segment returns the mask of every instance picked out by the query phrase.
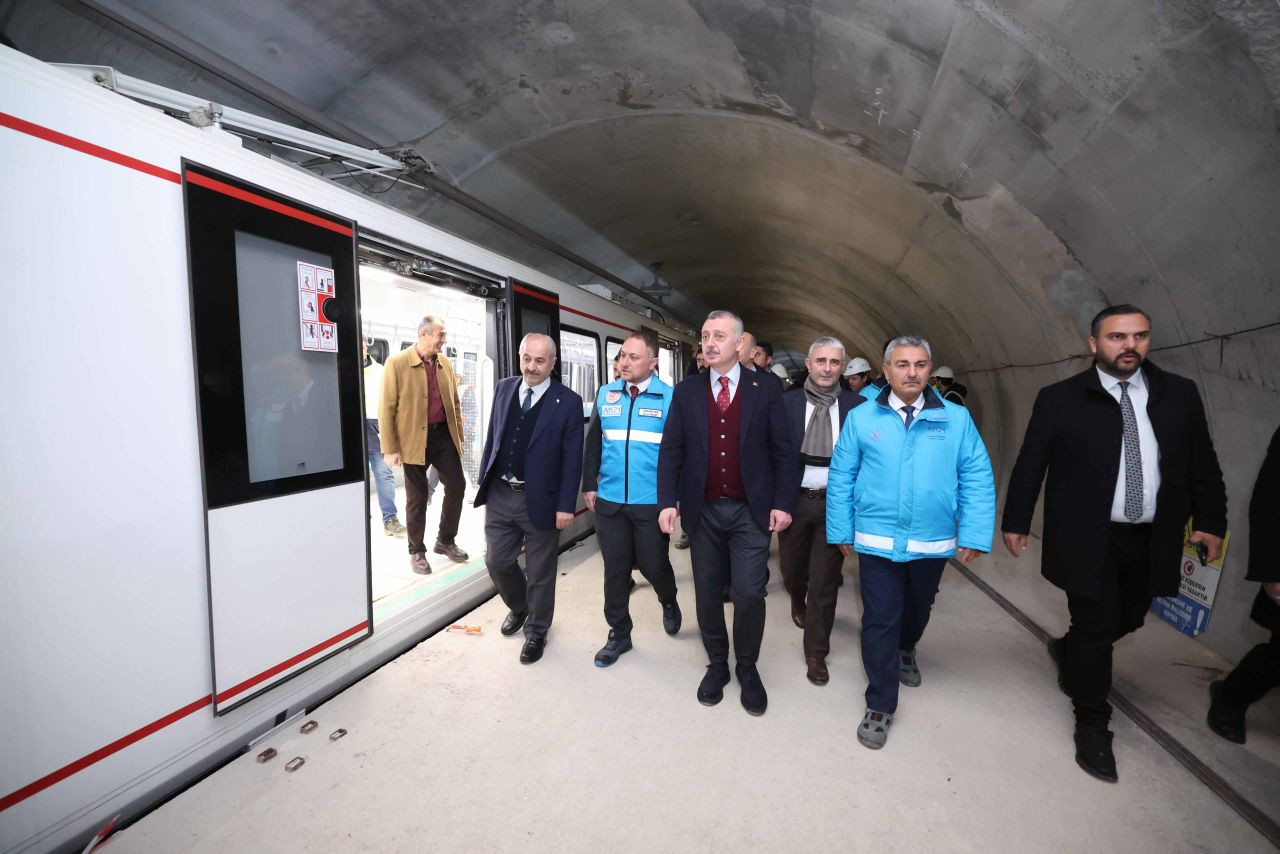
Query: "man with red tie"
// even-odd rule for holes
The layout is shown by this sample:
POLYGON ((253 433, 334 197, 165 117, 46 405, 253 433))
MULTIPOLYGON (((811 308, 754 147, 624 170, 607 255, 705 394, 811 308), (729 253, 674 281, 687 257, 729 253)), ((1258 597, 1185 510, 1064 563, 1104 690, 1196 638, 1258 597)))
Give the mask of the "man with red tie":
POLYGON ((709 370, 685 379, 676 387, 664 429, 659 458, 658 487, 659 524, 663 533, 671 533, 680 514, 690 535, 698 624, 710 662, 696 694, 703 705, 718 704, 730 679, 728 660, 730 649, 722 592, 728 586, 734 607, 733 644, 742 705, 753 716, 765 713, 768 699, 757 666, 764 626, 768 552, 772 532, 785 530, 790 523, 801 478, 798 451, 787 422, 780 383, 775 378, 744 370, 737 360, 744 330, 741 319, 730 311, 711 311, 702 327, 702 348, 709 370))

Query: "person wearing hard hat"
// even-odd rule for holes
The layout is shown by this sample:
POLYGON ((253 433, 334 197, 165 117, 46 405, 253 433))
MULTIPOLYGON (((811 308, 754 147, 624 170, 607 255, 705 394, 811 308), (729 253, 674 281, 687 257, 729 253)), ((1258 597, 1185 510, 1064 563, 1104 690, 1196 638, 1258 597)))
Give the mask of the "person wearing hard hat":
POLYGON ((856 393, 860 393, 870 380, 871 376, 871 367, 867 359, 860 357, 856 357, 850 360, 843 373, 843 379, 849 389, 856 393))
POLYGON ((967 394, 967 387, 955 382, 955 375, 953 369, 947 366, 941 366, 935 370, 932 378, 934 387, 942 399, 954 403, 965 405, 965 398, 967 394))

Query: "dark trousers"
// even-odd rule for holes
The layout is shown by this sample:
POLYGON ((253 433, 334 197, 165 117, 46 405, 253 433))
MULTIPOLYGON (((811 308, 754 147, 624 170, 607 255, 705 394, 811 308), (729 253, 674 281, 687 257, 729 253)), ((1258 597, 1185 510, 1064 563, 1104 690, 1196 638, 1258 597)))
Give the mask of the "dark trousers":
POLYGON ((1240 707, 1245 707, 1259 700, 1270 690, 1280 686, 1280 632, 1273 632, 1269 642, 1258 645, 1251 649, 1224 681, 1224 691, 1231 702, 1240 707))
POLYGON ((1062 671, 1064 684, 1073 701, 1077 724, 1088 727, 1105 727, 1110 719, 1111 707, 1107 700, 1112 680, 1113 646, 1116 641, 1141 627, 1151 603, 1149 553, 1150 525, 1111 524, 1101 573, 1103 581, 1101 597, 1094 599, 1068 593, 1070 627, 1064 639, 1062 671))
POLYGON ((899 652, 914 648, 923 636, 946 562, 946 558, 929 558, 897 563, 880 556, 859 553, 858 558, 863 611, 861 637, 862 658, 869 684, 865 694, 867 709, 892 714, 897 710, 899 690, 899 652))
POLYGON ((657 521, 658 505, 637 505, 617 504, 597 497, 595 515, 596 529, 604 564, 604 613, 608 625, 619 637, 629 637, 633 626, 629 611, 630 586, 632 568, 637 561, 641 572, 654 588, 660 602, 675 602, 677 593, 674 572, 669 560, 669 536, 661 532, 657 521))
POLYGON ((459 456, 446 422, 429 426, 425 465, 404 464, 406 492, 406 520, 409 554, 427 552, 424 541, 426 509, 431 492, 427 471, 428 467, 434 467, 444 488, 444 497, 437 539, 442 543, 453 544, 457 534, 466 482, 459 456))
POLYGON ((747 502, 721 498, 704 507, 690 540, 697 615, 702 639, 711 663, 728 663, 729 639, 725 617, 723 594, 727 587, 734 607, 733 628, 733 646, 738 664, 754 665, 758 661, 765 621, 765 591, 768 579, 767 561, 771 535, 755 525, 747 502))
POLYGON ((485 507, 486 567, 503 601, 512 612, 529 614, 524 627, 526 638, 545 637, 553 620, 560 531, 556 530, 542 531, 534 528, 528 517, 524 493, 515 491, 504 481, 495 477, 491 482, 485 507), (522 544, 525 550, 526 566, 523 572, 518 565, 518 558, 522 544))
POLYGON ((838 590, 842 582, 843 556, 837 546, 828 544, 826 538, 826 495, 803 490, 799 494, 791 525, 779 534, 780 563, 784 584, 789 592, 793 608, 805 610, 805 626, 803 638, 804 655, 825 657, 829 654, 830 637, 834 620, 838 590))

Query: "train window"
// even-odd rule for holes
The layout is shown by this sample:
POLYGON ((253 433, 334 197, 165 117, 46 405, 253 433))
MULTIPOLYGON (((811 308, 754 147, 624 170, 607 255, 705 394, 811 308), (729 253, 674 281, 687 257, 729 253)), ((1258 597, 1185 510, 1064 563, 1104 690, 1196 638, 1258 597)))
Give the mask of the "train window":
POLYGON ((415 342, 411 341, 401 341, 399 348, 401 351, 405 350, 414 345, 415 342))
POLYGON ((659 349, 659 356, 658 373, 660 378, 665 382, 673 386, 676 381, 675 368, 676 360, 674 350, 668 345, 664 343, 659 349))
POLYGON ((606 339, 606 363, 608 371, 608 378, 610 382, 614 377, 614 361, 624 341, 610 337, 606 339))
POLYGON ((595 334, 561 324, 559 363, 561 371, 562 382, 583 398, 583 418, 589 418, 593 409, 597 390, 600 384, 600 362, 599 339, 595 334))

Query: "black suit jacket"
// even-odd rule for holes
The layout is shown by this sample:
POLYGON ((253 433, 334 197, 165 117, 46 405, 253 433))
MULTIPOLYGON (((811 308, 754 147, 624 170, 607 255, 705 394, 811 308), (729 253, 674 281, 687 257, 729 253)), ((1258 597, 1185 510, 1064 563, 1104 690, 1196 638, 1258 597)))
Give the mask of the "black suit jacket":
MULTIPOLYGON (((1123 438, 1123 428, 1119 404, 1102 386, 1093 364, 1086 371, 1040 390, 1008 486, 1002 528, 1007 533, 1028 534, 1042 480, 1046 474, 1042 573, 1047 580, 1070 593, 1097 599, 1102 590, 1103 564, 1123 438)), ((1153 596, 1178 594, 1180 558, 1186 520, 1194 516, 1194 529, 1222 537, 1226 529, 1226 492, 1198 390, 1192 381, 1146 362, 1142 368, 1149 390, 1147 412, 1159 446, 1161 479, 1150 543, 1150 591, 1153 596)))
MULTIPOLYGON (((1280 526, 1280 428, 1273 436, 1255 484, 1249 507, 1250 549, 1247 580, 1261 582, 1280 582, 1280 562, 1275 559, 1274 546, 1269 540, 1280 526)), ((1253 620, 1273 632, 1280 632, 1280 607, 1260 589, 1255 600, 1251 614, 1253 620)))
MULTIPOLYGON (((555 530, 555 513, 560 512, 573 513, 576 508, 583 455, 582 400, 577 393, 553 379, 541 398, 541 407, 530 438, 525 461, 525 504, 532 526, 543 531, 555 530)), ((521 375, 501 380, 496 387, 491 419, 482 458, 479 489, 474 503, 477 507, 485 504, 492 479, 500 475, 495 464, 513 401, 522 381, 521 375)))
MULTIPOLYGON (((778 509, 790 513, 794 510, 800 478, 799 451, 786 421, 781 384, 775 376, 742 370, 735 398, 740 407, 739 443, 742 481, 752 518, 763 531, 768 532, 770 509, 778 509)), ((704 505, 710 436, 708 416, 711 371, 685 378, 675 388, 664 430, 659 456, 658 495, 660 509, 679 506, 684 525, 689 532, 695 531, 704 505)))
MULTIPOLYGON (((802 386, 791 389, 783 394, 783 399, 789 425, 797 452, 797 459, 802 481, 805 462, 798 455, 808 426, 805 416, 807 399, 802 386)), ((848 389, 842 382, 837 400, 838 416, 838 424, 841 429, 848 413, 851 409, 868 401, 859 394, 848 389)), ((796 482, 798 489, 800 481, 796 482)))

